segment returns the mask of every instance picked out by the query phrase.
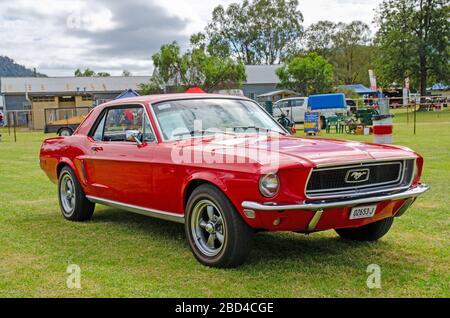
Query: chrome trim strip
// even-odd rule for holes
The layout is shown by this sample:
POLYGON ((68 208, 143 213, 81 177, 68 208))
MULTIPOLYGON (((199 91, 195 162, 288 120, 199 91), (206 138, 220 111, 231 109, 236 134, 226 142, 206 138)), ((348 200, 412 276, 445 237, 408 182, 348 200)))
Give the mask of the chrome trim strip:
POLYGON ((405 177, 407 165, 407 160, 412 160, 415 168, 417 164, 415 159, 405 159, 402 161, 386 161, 374 162, 367 164, 363 162, 357 165, 350 165, 334 166, 326 169, 316 168, 311 169, 305 188, 305 196, 309 199, 339 198, 345 195, 352 196, 357 196, 375 194, 383 192, 401 190, 409 188, 414 180, 411 175, 411 180, 409 180, 408 184, 403 184, 405 177), (316 171, 338 170, 344 168, 355 168, 359 166, 363 167, 372 166, 380 166, 384 164, 397 164, 400 166, 399 171, 399 175, 396 180, 359 186, 353 186, 341 188, 336 188, 313 190, 307 190, 308 185, 313 173, 316 171))
POLYGON ((242 202, 242 207, 245 209, 250 209, 262 211, 273 211, 296 210, 311 210, 315 211, 323 209, 335 208, 350 207, 362 204, 405 199, 417 197, 429 190, 429 186, 425 184, 422 184, 418 186, 399 193, 389 194, 364 198, 353 199, 334 202, 326 202, 326 200, 318 200, 317 202, 307 203, 280 205, 267 205, 251 201, 246 201, 242 202))
POLYGON ((341 164, 330 163, 324 164, 318 164, 315 168, 336 167, 338 167, 337 168, 355 164, 356 165, 360 164, 361 165, 365 164, 386 162, 393 161, 411 160, 415 160, 418 158, 414 156, 411 157, 397 157, 378 159, 371 159, 367 160, 351 161, 345 162, 341 164))
POLYGON ((184 224, 185 220, 184 221, 184 216, 176 213, 162 211, 154 209, 150 209, 138 206, 123 203, 111 200, 105 199, 100 198, 92 196, 86 196, 87 199, 92 202, 104 205, 121 209, 131 212, 143 215, 161 219, 170 221, 184 224))

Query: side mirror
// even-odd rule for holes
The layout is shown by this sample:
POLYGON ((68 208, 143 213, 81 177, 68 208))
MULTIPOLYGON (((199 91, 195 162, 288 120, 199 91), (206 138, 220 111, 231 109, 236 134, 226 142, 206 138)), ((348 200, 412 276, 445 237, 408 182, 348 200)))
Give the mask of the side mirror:
POLYGON ((142 142, 140 139, 140 138, 142 135, 142 133, 140 131, 136 130, 126 130, 125 135, 126 133, 126 141, 131 142, 135 142, 139 145, 143 144, 142 143, 142 142))

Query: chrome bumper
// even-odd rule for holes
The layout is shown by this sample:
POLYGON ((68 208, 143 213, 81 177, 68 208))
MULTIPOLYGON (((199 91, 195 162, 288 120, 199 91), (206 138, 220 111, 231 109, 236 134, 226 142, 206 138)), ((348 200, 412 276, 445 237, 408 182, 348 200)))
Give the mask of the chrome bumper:
POLYGON ((315 202, 281 205, 275 204, 265 204, 249 201, 242 202, 242 207, 245 209, 263 211, 273 211, 296 210, 306 210, 317 211, 332 208, 351 207, 362 204, 373 203, 385 201, 408 199, 415 198, 428 191, 430 186, 423 184, 418 186, 398 193, 375 196, 364 198, 352 199, 340 201, 328 202, 325 200, 319 200, 315 202))

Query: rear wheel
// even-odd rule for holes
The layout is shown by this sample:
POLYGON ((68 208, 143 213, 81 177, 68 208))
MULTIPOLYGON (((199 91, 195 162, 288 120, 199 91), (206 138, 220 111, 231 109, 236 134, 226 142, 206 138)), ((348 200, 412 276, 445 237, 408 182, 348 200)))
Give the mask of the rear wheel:
POLYGON ((186 208, 185 232, 194 255, 199 262, 207 266, 227 268, 235 267, 243 263, 249 254, 252 245, 253 231, 245 222, 225 195, 218 189, 211 185, 202 185, 195 189, 189 199, 186 208))
POLYGON ((85 221, 91 219, 96 205, 87 199, 75 174, 72 169, 66 166, 62 170, 59 177, 58 190, 58 194, 61 212, 66 220, 77 221, 85 221))
POLYGON ((336 229, 337 234, 341 237, 347 239, 359 241, 375 241, 387 234, 391 227, 393 223, 394 218, 390 217, 361 227, 353 228, 336 229))
POLYGON ((63 137, 67 137, 72 135, 73 134, 73 130, 70 128, 65 127, 67 128, 62 128, 58 131, 58 135, 63 137))

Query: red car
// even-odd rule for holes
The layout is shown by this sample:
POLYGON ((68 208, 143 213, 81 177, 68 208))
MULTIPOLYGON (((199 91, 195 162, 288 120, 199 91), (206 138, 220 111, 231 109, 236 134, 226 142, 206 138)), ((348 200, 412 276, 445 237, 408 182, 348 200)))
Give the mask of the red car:
POLYGON ((386 235, 396 217, 401 216, 428 187, 420 182, 423 160, 420 155, 404 147, 370 144, 338 140, 293 137, 256 103, 247 98, 205 94, 176 94, 138 97, 110 102, 94 108, 72 136, 51 138, 44 141, 40 154, 40 165, 51 180, 58 185, 59 201, 63 217, 73 221, 83 221, 91 219, 96 203, 115 207, 184 224, 186 235, 194 255, 202 264, 218 267, 234 267, 244 262, 251 248, 253 234, 257 231, 289 231, 308 233, 333 229, 343 238, 361 241, 374 241, 386 235))

